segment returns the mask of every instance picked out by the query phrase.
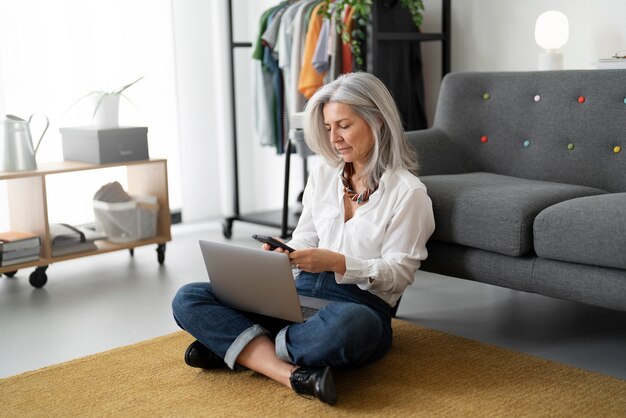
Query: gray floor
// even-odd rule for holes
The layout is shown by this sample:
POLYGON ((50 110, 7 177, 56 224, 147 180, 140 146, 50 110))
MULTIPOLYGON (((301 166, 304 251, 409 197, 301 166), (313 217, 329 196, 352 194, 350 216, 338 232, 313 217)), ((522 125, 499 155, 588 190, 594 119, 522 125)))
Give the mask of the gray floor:
MULTIPOLYGON (((166 334, 178 330, 171 317, 170 301, 177 289, 184 283, 206 279, 197 239, 223 240, 220 221, 206 223, 177 225, 173 227, 173 241, 168 243, 164 267, 158 265, 154 246, 137 248, 132 259, 126 250, 54 264, 48 270, 48 284, 42 289, 33 289, 28 282, 29 269, 20 272, 13 278, 0 277, 0 378, 166 334)), ((626 312, 613 311, 509 290, 473 282, 420 272, 415 283, 406 291, 397 316, 423 326, 613 376, 626 380, 626 312)), ((232 243, 250 246, 258 246, 249 236, 253 233, 278 234, 277 230, 257 225, 235 222, 232 243)))

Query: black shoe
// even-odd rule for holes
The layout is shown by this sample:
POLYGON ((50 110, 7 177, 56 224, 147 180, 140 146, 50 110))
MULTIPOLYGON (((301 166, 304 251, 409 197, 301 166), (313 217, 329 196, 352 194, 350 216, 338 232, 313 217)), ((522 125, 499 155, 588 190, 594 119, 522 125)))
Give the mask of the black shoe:
POLYGON ((299 368, 293 371, 290 377, 290 382, 292 387, 296 393, 304 395, 311 395, 328 404, 334 405, 337 400, 336 389, 330 367, 326 367, 322 369, 314 369, 310 370, 305 368, 299 368))
POLYGON ((227 367, 223 360, 223 359, 196 340, 187 348, 184 357, 185 363, 191 367, 207 369, 217 369, 227 367))

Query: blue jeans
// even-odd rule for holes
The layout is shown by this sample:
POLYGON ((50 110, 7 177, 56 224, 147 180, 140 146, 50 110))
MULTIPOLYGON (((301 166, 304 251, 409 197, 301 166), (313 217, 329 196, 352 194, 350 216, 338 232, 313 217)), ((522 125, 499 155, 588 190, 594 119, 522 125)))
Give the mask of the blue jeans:
POLYGON ((315 273, 301 272, 296 281, 298 294, 326 299, 333 301, 303 323, 296 323, 241 311, 229 307, 216 300, 210 282, 187 284, 178 291, 172 303, 174 317, 178 325, 188 332, 209 349, 224 359, 225 363, 232 369, 236 368, 236 359, 249 342, 260 335, 265 335, 274 340, 278 357, 293 364, 308 367, 356 368, 372 362, 384 356, 390 348, 392 339, 391 319, 392 311, 388 304, 376 296, 351 284, 336 284, 333 272, 315 273))

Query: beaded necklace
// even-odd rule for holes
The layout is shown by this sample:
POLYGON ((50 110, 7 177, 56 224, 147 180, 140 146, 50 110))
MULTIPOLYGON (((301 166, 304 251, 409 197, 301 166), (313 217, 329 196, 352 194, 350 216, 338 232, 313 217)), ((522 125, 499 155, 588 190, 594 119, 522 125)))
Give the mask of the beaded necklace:
POLYGON ((377 190, 377 186, 373 189, 367 189, 361 193, 356 193, 352 188, 350 181, 350 179, 354 173, 354 169, 352 163, 345 163, 344 168, 342 174, 342 181, 344 194, 352 201, 360 204, 368 201, 371 194, 377 190))

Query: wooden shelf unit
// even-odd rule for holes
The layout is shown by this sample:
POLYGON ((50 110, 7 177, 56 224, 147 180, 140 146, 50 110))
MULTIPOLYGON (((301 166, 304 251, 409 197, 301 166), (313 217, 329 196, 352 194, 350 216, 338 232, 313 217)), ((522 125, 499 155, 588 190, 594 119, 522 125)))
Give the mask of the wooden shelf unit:
MULTIPOLYGON (((171 240, 171 216, 169 206, 167 174, 167 159, 152 159, 108 164, 97 164, 73 161, 66 161, 40 164, 36 170, 16 172, 0 172, 0 180, 6 180, 9 203, 9 217, 11 230, 33 232, 40 236, 41 243, 40 256, 38 260, 0 267, 0 273, 6 273, 30 267, 42 267, 57 262, 108 252, 127 249, 132 251, 135 247, 158 243, 160 250, 164 252, 164 244, 171 240), (135 195, 152 195, 157 197, 159 208, 157 219, 157 233, 153 238, 121 243, 115 243, 105 240, 95 241, 98 249, 53 257, 49 230, 46 177, 50 175, 125 166, 127 169, 128 193, 135 195)), ((164 255, 159 254, 159 263, 164 255)))

